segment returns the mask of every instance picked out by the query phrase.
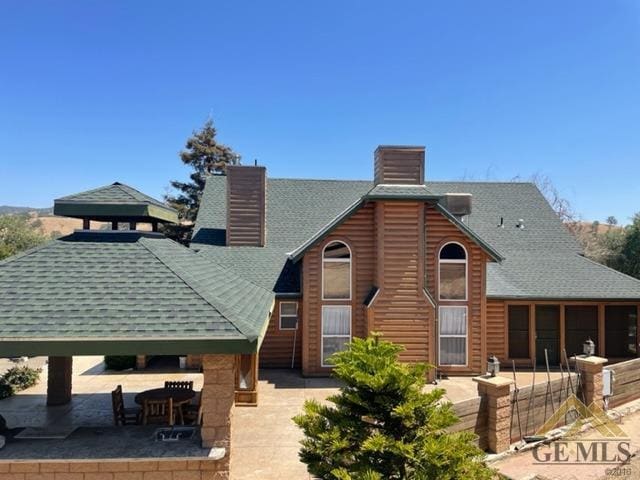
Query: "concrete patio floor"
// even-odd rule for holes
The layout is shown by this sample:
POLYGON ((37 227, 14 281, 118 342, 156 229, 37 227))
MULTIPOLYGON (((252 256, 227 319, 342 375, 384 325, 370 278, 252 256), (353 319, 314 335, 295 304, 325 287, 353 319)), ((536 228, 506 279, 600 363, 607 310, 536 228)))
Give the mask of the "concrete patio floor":
MULTIPOLYGON (((338 391, 339 383, 331 378, 303 378, 298 371, 284 370, 261 370, 259 377, 259 398, 257 407, 238 407, 234 409, 232 427, 231 478, 247 480, 257 479, 310 478, 304 465, 298 461, 299 442, 303 435, 291 419, 301 411, 305 400, 313 398, 322 401, 338 391)), ((74 357, 73 398, 70 404, 57 407, 46 407, 46 366, 43 359, 31 359, 30 363, 35 366, 44 365, 41 381, 38 385, 0 402, 0 412, 6 419, 9 427, 46 427, 54 429, 84 426, 112 426, 112 416, 110 392, 119 384, 123 386, 126 405, 134 405, 133 398, 137 392, 162 386, 165 380, 192 380, 197 391, 202 388, 202 375, 196 372, 182 371, 174 367, 141 371, 132 370, 121 372, 105 371, 101 357, 74 357)), ((451 377, 440 382, 437 386, 446 390, 446 397, 453 402, 474 398, 478 389, 471 377, 451 377)), ((522 387, 531 383, 532 372, 517 372, 518 385, 522 387)), ((11 364, 6 360, 0 360, 0 371, 11 364)), ((547 377, 537 374, 536 382, 545 382, 547 377)), ((558 378, 560 372, 552 372, 551 379, 558 378)), ((502 372, 504 376, 511 378, 510 372, 502 372)), ((429 384, 428 389, 437 387, 429 384)))

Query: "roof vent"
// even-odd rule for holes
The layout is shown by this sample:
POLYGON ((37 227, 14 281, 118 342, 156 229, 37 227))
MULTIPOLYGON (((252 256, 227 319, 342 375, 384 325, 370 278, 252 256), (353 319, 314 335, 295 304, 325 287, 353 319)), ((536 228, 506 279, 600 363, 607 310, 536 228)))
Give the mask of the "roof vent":
POLYGON ((464 217, 471 214, 472 210, 472 195, 468 193, 446 193, 444 200, 445 208, 452 214, 457 217, 464 217))
POLYGON ((523 219, 519 219, 516 225, 516 228, 521 229, 521 230, 525 228, 524 221, 523 219))

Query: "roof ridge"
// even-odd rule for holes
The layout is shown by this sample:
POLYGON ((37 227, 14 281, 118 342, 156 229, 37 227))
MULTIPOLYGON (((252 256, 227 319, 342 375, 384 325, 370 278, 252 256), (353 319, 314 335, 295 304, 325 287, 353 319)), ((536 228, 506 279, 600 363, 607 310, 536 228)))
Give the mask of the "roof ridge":
POLYGON ((76 197, 79 195, 89 194, 106 188, 114 186, 115 184, 119 184, 119 182, 115 182, 113 183, 104 185, 94 188, 75 193, 54 199, 55 200, 60 200, 71 199, 72 197, 76 197))
POLYGON ((136 190, 133 188, 119 182, 115 182, 110 186, 116 187, 135 201, 145 201, 138 198, 128 189, 131 189, 136 190), (124 188, 124 187, 128 187, 129 188, 124 188))
MULTIPOLYGON (((169 265, 155 252, 153 248, 146 244, 144 237, 140 237, 139 242, 144 248, 148 251, 160 262, 175 275, 192 291, 204 301, 216 310, 220 312, 228 321, 229 319, 221 312, 219 308, 215 305, 208 299, 203 296, 202 293, 195 289, 190 283, 186 281, 182 274, 178 273, 173 267, 169 265)), ((240 334, 245 335, 237 326, 234 321, 229 321, 233 326, 240 334)), ((180 245, 172 240, 167 238, 168 240, 180 245)))
MULTIPOLYGON (((247 327, 246 323, 242 318, 238 319, 235 311, 230 317, 229 313, 230 308, 216 304, 216 300, 220 301, 219 297, 214 294, 204 294, 207 290, 197 278, 187 272, 177 272, 175 265, 169 265, 169 263, 159 256, 147 242, 145 237, 140 237, 140 243, 162 263, 166 267, 183 281, 189 288, 220 313, 229 321, 237 331, 246 337, 249 335, 243 330, 247 327), (196 288, 190 283, 196 283, 196 288), (239 328, 238 323, 244 328, 239 328), (185 276, 189 277, 188 281, 185 276)), ((165 237, 166 240, 182 248, 184 253, 198 257, 197 253, 172 240, 165 237)), ((261 289, 266 292, 266 290, 248 281, 236 274, 218 265, 215 266, 221 269, 228 273, 261 289)), ((201 260, 200 256, 197 260, 201 260)))
POLYGON ((515 181, 499 180, 493 181, 487 180, 483 181, 465 180, 426 180, 425 184, 435 183, 433 184, 441 183, 439 184, 446 183, 469 184, 497 184, 512 185, 510 184, 519 185, 535 185, 535 183, 531 181, 515 181))

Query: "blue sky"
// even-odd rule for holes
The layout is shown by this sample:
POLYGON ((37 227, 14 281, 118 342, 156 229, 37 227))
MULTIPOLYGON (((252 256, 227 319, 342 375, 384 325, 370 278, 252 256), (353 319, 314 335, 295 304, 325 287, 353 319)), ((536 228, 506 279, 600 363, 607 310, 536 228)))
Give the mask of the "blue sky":
POLYGON ((548 175, 584 218, 602 220, 611 213, 624 222, 640 207, 640 5, 639 1, 531 1, 367 2, 363 1, 181 2, 82 1, 48 2, 8 0, 0 4, 0 204, 49 206, 56 197, 120 180, 158 197, 165 193, 169 180, 189 173, 176 156, 188 135, 212 114, 221 140, 237 150, 247 164, 257 158, 273 176, 323 178, 372 178, 372 152, 378 144, 426 144, 428 179, 507 179, 539 173, 548 175))

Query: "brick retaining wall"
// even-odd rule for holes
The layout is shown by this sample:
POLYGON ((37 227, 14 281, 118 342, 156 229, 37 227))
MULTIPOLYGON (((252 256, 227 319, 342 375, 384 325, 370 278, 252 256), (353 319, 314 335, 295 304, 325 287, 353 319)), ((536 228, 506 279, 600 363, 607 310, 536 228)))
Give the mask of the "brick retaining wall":
POLYGON ((215 480, 228 479, 228 472, 225 463, 215 459, 167 459, 155 460, 143 459, 139 460, 131 459, 112 459, 107 460, 52 460, 48 461, 24 460, 0 461, 0 480, 215 480))

